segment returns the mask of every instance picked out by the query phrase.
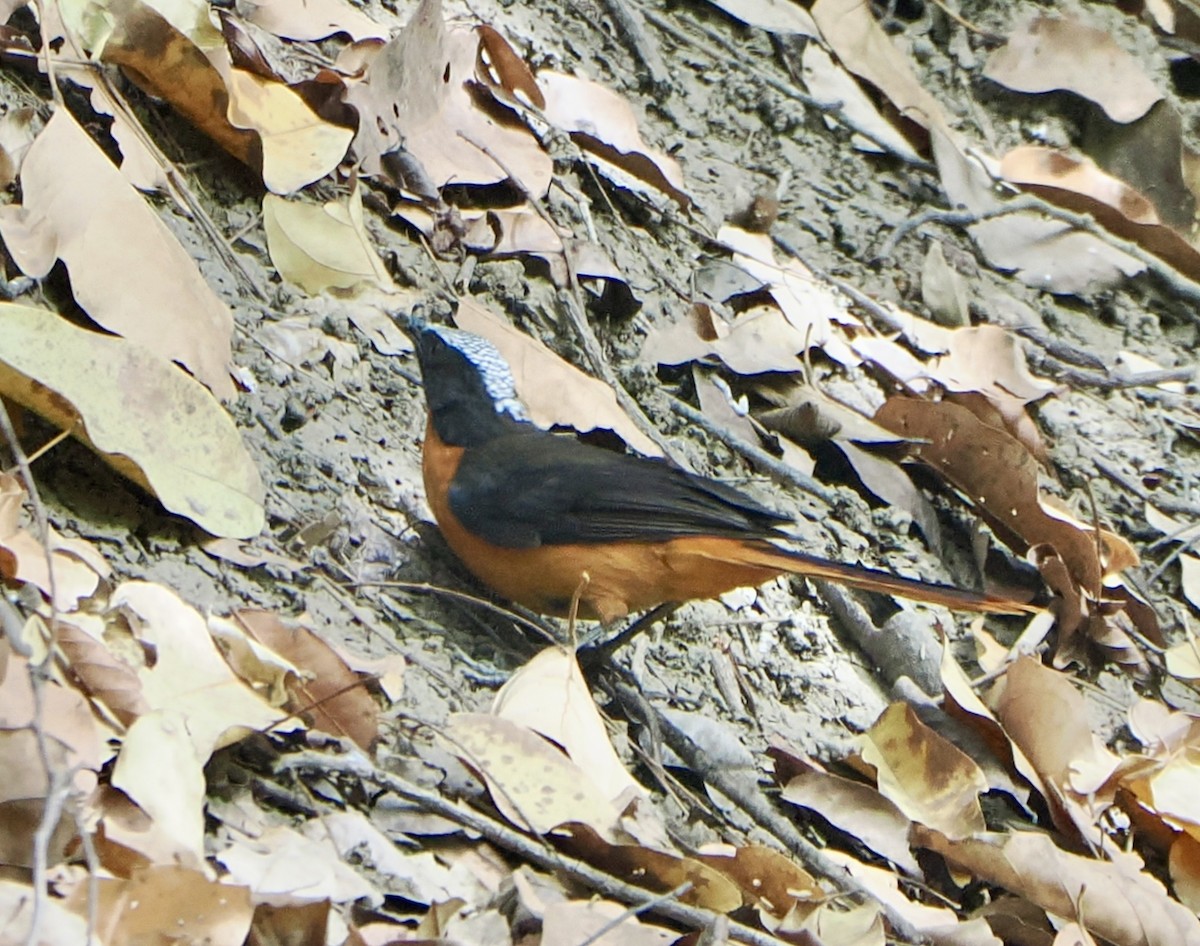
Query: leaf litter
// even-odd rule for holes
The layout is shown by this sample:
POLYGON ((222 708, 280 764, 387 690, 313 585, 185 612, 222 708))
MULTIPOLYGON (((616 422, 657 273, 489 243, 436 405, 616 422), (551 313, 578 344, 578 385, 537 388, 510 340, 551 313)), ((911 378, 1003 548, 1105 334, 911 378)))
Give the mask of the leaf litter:
MULTIPOLYGON (((515 674, 490 714, 443 675, 451 649, 404 634, 412 659, 368 660, 341 649, 344 634, 388 652, 377 614, 453 634, 455 618, 395 589, 361 587, 356 601, 303 591, 317 613, 294 618, 300 594, 247 613, 264 596, 227 564, 213 565, 244 605, 206 618, 162 582, 114 580, 107 558, 131 566, 103 532, 105 555, 70 532, 98 527, 74 518, 52 531, 13 477, 4 479, 0 574, 20 592, 25 619, 4 617, 3 692, 0 756, 12 770, 50 735, 52 769, 71 768, 103 878, 93 903, 73 818, 57 818, 52 774, 33 766, 0 803, 0 851, 8 868, 28 869, 36 819, 48 818, 49 860, 61 869, 41 929, 53 941, 78 942, 70 917, 97 910, 99 942, 126 942, 163 927, 214 941, 386 942, 412 935, 494 943, 514 940, 518 926, 496 907, 502 887, 526 906, 523 936, 572 943, 587 929, 606 941, 669 942, 724 913, 733 939, 767 935, 861 944, 923 931, 937 942, 1004 942, 1016 923, 1048 941, 1197 942, 1193 715, 1154 699, 1134 703, 1127 720, 1138 750, 1095 728, 1073 679, 1104 659, 1177 685, 1195 661, 1191 639, 1170 648, 1132 576, 1149 553, 1111 491, 1090 503, 1052 467, 1088 423, 1068 369, 1083 362, 1069 344, 1041 350, 993 323, 981 302, 1001 271, 1056 293, 1123 292, 1130 275, 1190 271, 1190 233, 1151 201, 1111 156, 970 131, 923 54, 861 5, 819 0, 808 19, 759 4, 726 5, 735 19, 823 40, 803 56, 815 96, 842 89, 847 148, 874 147, 873 174, 933 157, 939 186, 983 259, 962 269, 962 242, 910 255, 900 226, 887 252, 906 254, 919 281, 892 267, 898 295, 863 274, 830 280, 830 257, 773 212, 758 232, 714 225, 725 209, 710 186, 737 164, 697 161, 703 141, 665 143, 654 108, 561 69, 559 37, 449 20, 427 0, 398 32, 343 4, 255 5, 256 28, 307 41, 337 37, 289 85, 265 39, 226 12, 224 33, 201 4, 165 13, 131 0, 102 6, 115 29, 104 43, 68 11, 65 49, 115 65, 262 177, 264 221, 242 235, 266 278, 286 280, 282 305, 311 303, 319 319, 276 319, 251 342, 291 365, 274 381, 303 402, 279 412, 300 436, 287 475, 249 471, 239 436, 217 403, 255 325, 239 302, 238 334, 203 335, 206 316, 159 302, 123 328, 112 323, 114 282, 86 275, 102 254, 77 251, 80 195, 56 224, 37 203, 39 179, 66 146, 44 135, 4 143, 24 206, 8 205, 0 231, 16 263, 41 280, 61 257, 77 304, 136 351, 41 308, 11 306, 0 316, 36 326, 5 349, 5 394, 90 444, 173 510, 218 536, 269 541, 270 552, 224 558, 296 583, 294 537, 328 521, 329 546, 302 565, 329 582, 373 560, 413 565, 414 465, 387 426, 342 408, 377 393, 414 433, 410 394, 385 361, 408 347, 376 317, 457 253, 473 295, 454 301, 457 323, 499 340, 541 424, 614 432, 645 453, 655 449, 615 396, 532 336, 563 343, 571 324, 523 261, 549 262, 554 289, 569 296, 582 275, 622 281, 639 307, 662 279, 641 257, 690 210, 698 241, 677 259, 668 305, 634 325, 646 338, 619 375, 644 395, 674 376, 636 376, 631 364, 684 365, 738 406, 743 437, 769 426, 797 438, 790 457, 838 445, 873 496, 904 505, 931 544, 952 493, 1009 548, 1007 570, 1041 573, 1054 610, 992 644, 983 677, 970 681, 947 645, 943 658, 944 707, 973 740, 922 703, 827 704, 826 715, 864 734, 780 785, 832 850, 826 863, 774 832, 784 851, 748 842, 744 791, 692 761, 702 796, 664 774, 652 739, 632 748, 624 728, 642 729, 665 672, 678 699, 714 706, 703 677, 677 676, 643 647, 627 668, 649 699, 632 715, 613 688, 603 716, 591 696, 595 680, 564 650, 548 649, 515 674), (516 839, 529 830, 569 856, 576 885, 589 869, 657 896, 654 918, 635 919, 614 901, 584 901, 516 839), (366 225, 379 206, 397 209, 437 247, 433 260, 366 225), (588 209, 560 184, 594 170, 629 214, 612 230, 602 201, 588 209), (355 531, 355 480, 391 532, 378 546, 355 531), (281 484, 312 481, 313 470, 342 482, 334 511, 281 484), (409 806, 407 835, 391 830, 371 786, 388 784, 409 806), (1015 829, 986 817, 981 796, 1010 793, 1026 825, 1015 829), (349 463, 304 448, 324 428, 333 442, 370 440, 349 463), (986 885, 992 909, 972 912, 950 879, 986 885), (1028 653, 1057 620, 1054 670, 1028 653), (707 827, 682 844, 680 814, 707 808, 707 827), (936 888, 943 907, 919 902, 899 874, 936 888), (1005 182, 1046 202, 1006 210, 1005 182), (727 265, 724 287, 677 277, 711 270, 727 265), (153 408, 194 387, 169 423, 153 408), (71 357, 30 362, 30 339, 71 357), (498 302, 523 315, 524 333, 493 313, 498 302), (282 325, 304 328, 299 346, 285 341, 282 325), (274 769, 281 755, 307 767, 274 769)), ((1071 63, 1053 48, 1062 22, 983 11, 1006 47, 963 68, 1032 93, 1066 88, 1091 100, 1144 151, 1168 97, 1116 34, 1070 23, 1085 50, 1071 63), (1041 37, 1018 82, 1002 67, 1041 37)), ((781 630, 834 658, 817 622, 774 588, 755 595, 736 645, 745 699, 766 730, 811 739, 777 698, 790 684, 781 630)), ((62 78, 89 87, 123 149, 137 120, 89 70, 55 52, 62 78)), ((1155 404, 1176 438, 1198 429, 1176 387, 1186 375, 1114 406, 1155 404)), ((171 248, 139 269, 140 285, 193 285, 201 269, 171 248)), ((140 217, 149 206, 108 172, 100 190, 124 195, 96 215, 140 217)), ((1084 331, 1093 366, 1154 336, 1144 324, 1112 347, 1084 331)), ((92 137, 58 110, 45 128, 85 136, 74 156, 100 156, 92 137)), ((1196 602, 1194 553, 1182 548, 1179 607, 1196 602)), ((833 675, 801 690, 812 704, 851 685, 833 675)), ((1153 527, 1188 544, 1190 521, 1159 514, 1153 527)), ((660 643, 677 660, 707 655, 704 642, 660 643)), ((973 552, 983 575, 1000 555, 979 532, 973 552)), ((1155 477, 1154 446, 1122 463, 1155 477)), ((1171 359, 1122 358, 1149 375, 1171 359)), ((967 63, 972 39, 959 31, 952 55, 967 63)), ((826 530, 851 543, 850 529, 830 520, 826 530)), ((718 603, 690 609, 721 622, 718 603)), ((279 441, 272 417, 254 416, 279 441)))

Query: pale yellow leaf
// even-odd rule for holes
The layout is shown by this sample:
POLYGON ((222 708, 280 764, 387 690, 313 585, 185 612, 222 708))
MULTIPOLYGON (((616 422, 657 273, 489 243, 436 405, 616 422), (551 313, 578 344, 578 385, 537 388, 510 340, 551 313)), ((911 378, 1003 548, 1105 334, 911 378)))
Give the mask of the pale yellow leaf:
POLYGON ((62 429, 70 429, 116 469, 154 493, 168 510, 187 517, 214 535, 248 538, 259 534, 264 522, 262 481, 231 419, 201 384, 140 346, 119 338, 84 330, 50 312, 18 304, 0 303, 0 393, 31 409, 62 429))

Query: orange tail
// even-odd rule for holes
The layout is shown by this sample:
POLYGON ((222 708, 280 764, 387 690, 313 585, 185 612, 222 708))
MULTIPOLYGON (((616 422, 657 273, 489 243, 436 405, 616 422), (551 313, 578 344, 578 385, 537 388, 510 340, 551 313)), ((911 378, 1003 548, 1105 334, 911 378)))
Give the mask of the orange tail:
MULTIPOLYGON (((953 610, 1003 614, 1028 614, 1040 612, 1044 608, 1014 599, 967 590, 953 586, 906 578, 863 566, 846 564, 764 543, 755 550, 755 559, 747 563, 809 577, 826 579, 852 587, 891 594, 917 601, 939 604, 953 610)), ((748 546, 745 552, 752 553, 748 546)))

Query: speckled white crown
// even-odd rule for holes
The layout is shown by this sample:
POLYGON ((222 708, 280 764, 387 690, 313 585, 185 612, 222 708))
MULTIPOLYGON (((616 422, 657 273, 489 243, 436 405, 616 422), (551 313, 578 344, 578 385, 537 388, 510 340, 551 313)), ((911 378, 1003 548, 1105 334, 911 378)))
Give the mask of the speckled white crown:
POLYGON ((435 333, 449 346, 463 354, 478 371, 497 413, 507 413, 515 419, 528 422, 529 417, 517 394, 514 377, 509 365, 499 351, 491 342, 480 336, 470 332, 443 326, 426 326, 426 330, 435 333))

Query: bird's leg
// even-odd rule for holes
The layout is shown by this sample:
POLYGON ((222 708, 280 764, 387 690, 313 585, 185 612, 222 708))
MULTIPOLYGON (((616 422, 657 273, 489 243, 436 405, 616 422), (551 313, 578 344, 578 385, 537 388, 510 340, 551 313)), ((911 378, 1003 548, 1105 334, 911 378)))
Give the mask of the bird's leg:
POLYGON ((581 663, 591 666, 606 659, 617 649, 639 633, 661 620, 666 620, 682 606, 682 602, 666 602, 645 613, 607 640, 598 640, 607 629, 603 626, 586 641, 581 644, 579 650, 581 663))

